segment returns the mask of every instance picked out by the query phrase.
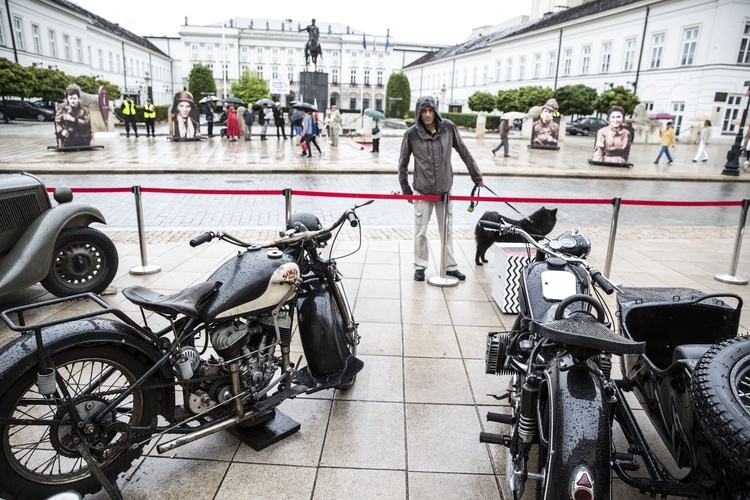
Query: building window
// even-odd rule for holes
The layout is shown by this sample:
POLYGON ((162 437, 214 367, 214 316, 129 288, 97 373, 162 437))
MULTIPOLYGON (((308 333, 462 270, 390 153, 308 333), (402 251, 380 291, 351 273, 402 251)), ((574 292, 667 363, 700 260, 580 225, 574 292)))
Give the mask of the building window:
POLYGON ((264 79, 263 73, 264 67, 263 69, 263 65, 258 65, 256 68, 256 72, 258 76, 260 79, 264 79))
MULTIPOLYGON (((483 65, 483 85, 487 85, 488 84, 489 74, 489 70, 487 65, 483 65)), ((447 77, 443 76, 443 81, 445 81, 447 77)))
POLYGON ((99 69, 104 69, 104 62, 103 51, 102 49, 98 49, 98 57, 99 69))
POLYGON ((370 107, 370 101, 369 97, 365 97, 363 98, 362 107, 365 109, 370 107))
POLYGON ((645 111, 653 111, 654 109, 654 103, 650 101, 643 101, 641 102, 645 107, 645 111))
POLYGON ((335 82, 339 82, 338 68, 334 68, 331 73, 332 81, 335 82))
POLYGON ((82 40, 77 38, 76 41, 76 54, 77 60, 79 63, 83 63, 83 55, 82 44, 82 40))
POLYGON ((275 80, 278 80, 279 78, 279 67, 277 66, 272 66, 272 74, 271 78, 275 80))
MULTIPOLYGON (((741 64, 750 64, 750 22, 745 24, 739 52, 737 62, 741 64)), ((0 32, 0 38, 2 35, 0 32)))
POLYGON ((665 34, 662 33, 653 35, 652 40, 652 47, 650 63, 649 69, 656 69, 661 67, 664 46, 665 40, 665 34))
POLYGON ((114 71, 114 56, 112 52, 111 51, 108 53, 109 59, 109 71, 112 72, 114 71))
POLYGON ((377 78, 376 82, 378 86, 382 86, 383 84, 383 70, 377 70, 376 78, 377 78))
POLYGON ((2 19, 4 19, 3 11, 1 9, 0 12, 0 45, 5 45, 5 40, 3 24, 2 19))
POLYGON ((502 71, 502 64, 500 59, 496 60, 495 69, 496 76, 495 77, 495 81, 499 81, 498 82, 502 80, 502 74, 501 69, 502 71))
POLYGON ((337 58, 339 57, 339 51, 337 50, 331 52, 332 57, 337 58))
POLYGON ((536 53, 534 57, 534 78, 536 79, 540 78, 541 68, 541 61, 542 57, 540 53, 536 53))
POLYGON ((69 35, 65 34, 64 33, 63 37, 64 59, 70 61, 72 57, 71 54, 70 39, 69 35))
POLYGON ((673 121, 674 123, 675 135, 679 136, 685 108, 685 102, 671 102, 672 113, 675 117, 673 121))
POLYGON ((588 74, 589 72, 590 60, 591 46, 583 46, 582 51, 581 74, 588 74))
POLYGON ((519 59, 519 75, 518 79, 522 80, 524 79, 525 67, 525 56, 520 56, 519 59))
POLYGON ((508 58, 506 64, 506 81, 510 81, 512 78, 512 68, 513 60, 512 58, 508 58))
MULTIPOLYGON (((477 75, 478 71, 476 66, 475 65, 472 69, 472 86, 476 86, 477 84, 477 75)), ((436 88, 437 86, 433 81, 433 88, 436 88)))
POLYGON ((23 33, 23 23, 21 17, 14 17, 13 22, 14 29, 15 33, 15 39, 18 50, 25 50, 25 47, 23 33))
POLYGON ((121 61, 120 56, 118 53, 116 56, 116 67, 117 73, 120 73, 121 71, 121 61))
POLYGON ((722 133, 737 133, 739 125, 735 125, 731 122, 737 123, 740 119, 742 112, 742 95, 730 95, 727 99, 724 117, 722 123, 722 133))
POLYGON ((292 66, 288 66, 287 69, 287 79, 290 81, 294 81, 294 67, 292 66))
POLYGON ((376 98, 375 101, 375 109, 383 111, 383 102, 382 98, 376 98))
POLYGON ((290 48, 288 49, 287 50, 287 55, 289 56, 293 56, 294 54, 294 49, 290 48))
POLYGON ((623 71, 631 71, 634 69, 635 51, 637 42, 635 38, 626 39, 625 46, 624 62, 623 71))
POLYGON ((605 42, 602 46, 601 73, 605 73, 609 72, 611 59, 611 49, 612 45, 611 42, 605 42))
POLYGON ((548 77, 554 77, 556 72, 556 69, 557 55, 556 51, 550 51, 549 54, 549 60, 548 77))
POLYGON ((369 69, 365 69, 364 72, 364 83, 365 85, 369 85, 370 83, 370 73, 369 69))
POLYGON ((258 47, 256 48, 256 52, 258 55, 262 55, 263 53, 263 47, 258 47))
POLYGON ((572 60, 572 49, 566 49, 564 52, 564 57, 563 76, 570 76, 571 72, 572 60))
POLYGON ((32 23, 31 27, 32 31, 32 39, 33 51, 38 54, 42 53, 40 37, 40 29, 38 25, 32 23))
POLYGON ((274 47, 273 49, 272 47, 272 53, 273 55, 277 55, 278 53, 278 48, 274 47))
POLYGON ((350 97, 350 100, 349 109, 353 110, 356 109, 357 106, 356 101, 356 97, 350 97))
POLYGON ((357 69, 351 69, 350 72, 350 83, 355 84, 356 84, 357 78, 357 69))
POLYGON ((682 51, 680 64, 683 66, 692 65, 694 62, 695 53, 696 49, 699 30, 698 27, 687 28, 684 32, 682 51))

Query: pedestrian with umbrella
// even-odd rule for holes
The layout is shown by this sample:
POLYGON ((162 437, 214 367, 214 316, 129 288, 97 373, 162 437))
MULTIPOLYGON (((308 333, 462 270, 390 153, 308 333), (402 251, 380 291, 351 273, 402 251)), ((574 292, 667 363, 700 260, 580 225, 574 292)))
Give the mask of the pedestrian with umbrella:
POLYGON ((662 154, 666 154, 668 160, 668 164, 672 164, 673 159, 669 151, 670 146, 674 148, 676 145, 674 130, 672 127, 672 122, 667 122, 665 131, 660 131, 661 143, 661 148, 659 153, 654 163, 658 164, 662 154))
POLYGON ((302 156, 312 157, 310 144, 314 144, 318 151, 319 155, 323 155, 316 139, 317 131, 317 127, 313 119, 309 110, 303 107, 301 110, 303 114, 302 139, 305 143, 307 148, 307 152, 303 151, 302 156))
POLYGON ((272 110, 274 119, 274 123, 276 127, 277 140, 280 140, 282 134, 284 140, 288 140, 287 139, 284 127, 285 124, 283 116, 283 110, 280 102, 277 102, 272 110))
POLYGON ((209 100, 205 102, 204 112, 207 125, 208 137, 213 137, 213 127, 215 118, 213 106, 213 101, 209 100))

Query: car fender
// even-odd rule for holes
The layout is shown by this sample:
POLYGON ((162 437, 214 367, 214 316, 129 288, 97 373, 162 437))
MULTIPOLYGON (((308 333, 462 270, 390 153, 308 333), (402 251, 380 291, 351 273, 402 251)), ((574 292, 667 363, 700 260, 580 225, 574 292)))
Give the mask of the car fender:
POLYGON ((94 222, 106 224, 104 217, 99 210, 89 205, 81 203, 64 203, 54 207, 40 215, 26 230, 18 241, 6 255, 0 258, 0 296, 7 293, 29 286, 41 280, 48 274, 52 261, 55 244, 60 233, 63 229, 71 227, 85 227, 94 222))

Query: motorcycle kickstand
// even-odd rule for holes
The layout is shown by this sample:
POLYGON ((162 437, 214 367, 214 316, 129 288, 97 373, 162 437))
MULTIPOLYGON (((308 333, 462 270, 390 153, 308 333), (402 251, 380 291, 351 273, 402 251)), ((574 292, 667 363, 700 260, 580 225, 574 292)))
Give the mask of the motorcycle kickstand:
POLYGON ((116 483, 117 482, 110 483, 97 463, 91 455, 88 449, 79 436, 73 437, 77 448, 89 467, 92 473, 107 492, 110 498, 114 500, 123 500, 122 495, 116 483))

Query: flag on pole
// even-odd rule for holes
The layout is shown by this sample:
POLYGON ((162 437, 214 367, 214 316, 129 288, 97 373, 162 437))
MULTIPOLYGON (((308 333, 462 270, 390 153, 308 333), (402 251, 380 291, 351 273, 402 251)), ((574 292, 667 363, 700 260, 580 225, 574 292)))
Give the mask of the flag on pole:
POLYGON ((374 54, 377 50, 376 49, 376 39, 377 38, 373 37, 373 52, 374 54))
POLYGON ((363 33, 363 37, 362 42, 363 48, 365 49, 367 48, 366 43, 365 33, 363 33))
POLYGON ((391 45, 389 39, 389 35, 387 35, 386 39, 385 48, 385 52, 387 52, 391 45))

